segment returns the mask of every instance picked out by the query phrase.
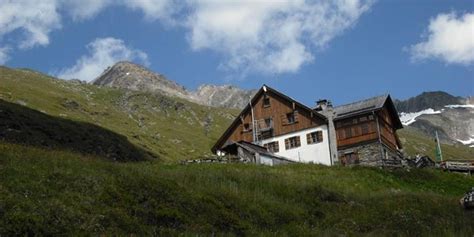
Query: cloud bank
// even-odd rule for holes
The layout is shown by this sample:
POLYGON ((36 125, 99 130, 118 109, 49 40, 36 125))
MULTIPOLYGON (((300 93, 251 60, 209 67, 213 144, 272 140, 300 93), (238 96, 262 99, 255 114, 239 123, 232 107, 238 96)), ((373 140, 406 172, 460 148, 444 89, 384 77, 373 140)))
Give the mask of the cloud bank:
POLYGON ((194 10, 186 20, 186 26, 189 30, 189 41, 192 49, 197 50, 209 49, 221 53, 225 59, 221 66, 228 69, 243 71, 253 71, 267 73, 275 73, 296 72, 306 63, 311 62, 315 57, 314 51, 325 47, 335 37, 356 23, 362 14, 370 9, 373 1, 351 0, 321 1, 306 1, 300 0, 284 1, 249 0, 235 1, 195 1, 191 3, 194 10))
POLYGON ((90 82, 103 72, 108 67, 119 61, 136 61, 145 65, 149 64, 147 54, 141 51, 126 46, 122 40, 114 38, 99 38, 86 45, 90 54, 80 57, 72 67, 64 69, 56 73, 57 77, 65 79, 81 79, 90 82))
POLYGON ((437 59, 445 62, 449 64, 453 64, 470 65, 474 64, 474 13, 468 13, 458 16, 452 12, 448 14, 440 14, 431 20, 424 41, 421 42, 410 47, 410 51, 412 55, 412 60, 419 61, 430 59, 437 59))
POLYGON ((181 0, 80 0, 25 0, 0 2, 0 48, 2 38, 14 31, 21 31, 23 35, 17 48, 24 49, 36 46, 44 46, 48 44, 50 31, 61 29, 61 17, 70 17, 75 21, 83 21, 93 18, 106 8, 113 6, 120 6, 142 13, 146 21, 158 21, 172 27, 180 27, 185 29, 190 48, 195 51, 209 50, 219 53, 223 59, 220 68, 244 74, 251 72, 272 74, 296 72, 304 65, 314 60, 318 51, 325 48, 331 40, 356 24, 360 17, 371 8, 374 0, 285 0, 279 1, 257 0, 181 0))

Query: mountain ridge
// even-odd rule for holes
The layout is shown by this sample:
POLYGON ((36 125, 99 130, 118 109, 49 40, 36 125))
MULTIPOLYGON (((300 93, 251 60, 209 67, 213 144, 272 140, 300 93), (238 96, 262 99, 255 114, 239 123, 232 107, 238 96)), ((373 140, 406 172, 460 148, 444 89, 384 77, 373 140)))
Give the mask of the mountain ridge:
POLYGON ((91 83, 95 85, 138 91, 143 91, 155 93, 161 93, 170 96, 180 98, 203 105, 216 107, 237 108, 241 108, 245 106, 247 102, 256 92, 256 90, 245 90, 232 85, 213 85, 205 84, 201 85, 194 91, 187 90, 184 86, 180 85, 174 81, 168 79, 163 75, 152 71, 140 65, 126 61, 121 61, 108 68, 91 83))

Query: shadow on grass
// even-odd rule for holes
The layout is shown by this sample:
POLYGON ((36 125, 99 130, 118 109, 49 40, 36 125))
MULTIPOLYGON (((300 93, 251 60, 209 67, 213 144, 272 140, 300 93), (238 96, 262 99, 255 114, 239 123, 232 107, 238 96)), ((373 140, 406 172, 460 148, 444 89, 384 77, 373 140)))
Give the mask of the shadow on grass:
POLYGON ((45 114, 35 110, 16 104, 0 100, 0 140, 6 142, 55 149, 63 149, 90 155, 99 156, 115 161, 141 161, 153 156, 128 141, 126 137, 96 125, 84 122, 74 121, 45 114))

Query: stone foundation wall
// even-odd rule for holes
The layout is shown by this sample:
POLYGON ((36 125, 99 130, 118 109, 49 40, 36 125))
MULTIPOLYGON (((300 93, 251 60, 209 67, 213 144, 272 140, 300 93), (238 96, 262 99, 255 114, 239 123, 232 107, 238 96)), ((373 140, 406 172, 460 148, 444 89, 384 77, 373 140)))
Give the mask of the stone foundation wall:
POLYGON ((375 143, 366 144, 358 146, 345 149, 338 150, 339 156, 340 156, 339 160, 343 160, 344 155, 349 153, 353 153, 357 154, 358 160, 358 165, 382 167, 383 166, 391 166, 401 161, 400 157, 398 156, 397 152, 393 151, 387 147, 377 142, 373 142, 375 143))

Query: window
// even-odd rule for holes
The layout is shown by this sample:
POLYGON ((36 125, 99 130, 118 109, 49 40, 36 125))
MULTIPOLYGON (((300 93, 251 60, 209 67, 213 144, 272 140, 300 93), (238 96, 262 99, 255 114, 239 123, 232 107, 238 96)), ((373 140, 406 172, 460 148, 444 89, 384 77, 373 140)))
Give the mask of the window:
POLYGON ((272 152, 274 153, 279 152, 279 145, 278 141, 273 141, 275 142, 272 142, 264 144, 264 147, 268 149, 268 151, 272 152))
POLYGON ((349 128, 345 128, 345 138, 351 138, 352 136, 352 132, 351 127, 347 127, 349 128))
POLYGON ((364 135, 369 133, 369 125, 366 123, 362 124, 361 125, 361 129, 362 135, 364 135))
POLYGON ((263 106, 266 107, 270 107, 270 99, 266 94, 263 99, 263 106))
POLYGON ((308 133, 307 136, 307 144, 311 144, 318 143, 323 141, 323 136, 322 131, 315 131, 317 132, 308 133))
POLYGON ((351 152, 352 153, 348 153, 341 156, 340 159, 341 164, 345 166, 346 165, 350 165, 359 164, 359 159, 357 153, 351 152))
POLYGON ((264 119, 264 120, 266 128, 271 128, 273 126, 272 122, 272 118, 268 118, 264 119))
POLYGON ((300 141, 300 137, 299 136, 296 136, 292 137, 285 139, 285 147, 287 150, 290 149, 298 147, 302 146, 301 145, 300 141))
POLYGON ((373 115, 369 115, 368 118, 369 120, 373 120, 374 118, 374 116, 373 115))
POLYGON ((286 116, 288 123, 288 124, 292 124, 296 122, 294 113, 293 112, 291 113, 287 113, 286 116))
POLYGON ((249 123, 244 123, 243 128, 244 126, 243 130, 244 132, 248 132, 251 131, 251 127, 249 123))

